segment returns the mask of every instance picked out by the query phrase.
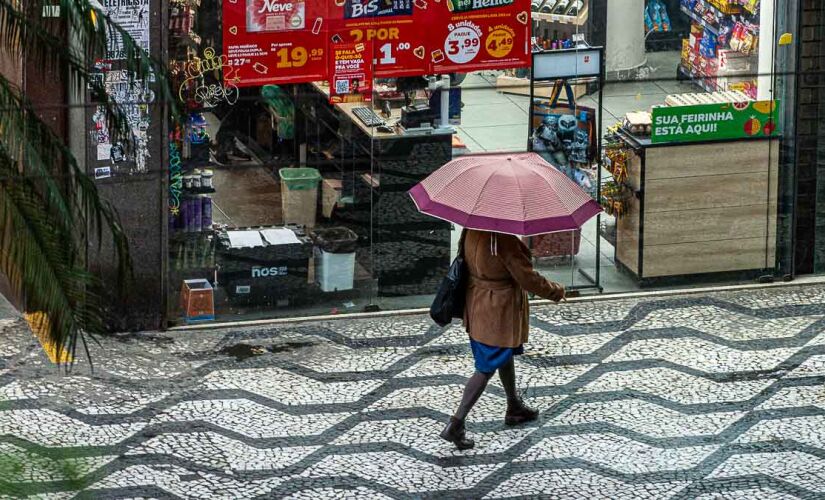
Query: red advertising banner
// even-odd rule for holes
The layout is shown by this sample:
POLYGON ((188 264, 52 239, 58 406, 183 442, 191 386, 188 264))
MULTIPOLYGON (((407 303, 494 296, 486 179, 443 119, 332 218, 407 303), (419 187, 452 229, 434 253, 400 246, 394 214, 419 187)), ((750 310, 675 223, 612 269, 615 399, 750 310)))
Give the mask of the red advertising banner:
POLYGON ((239 81, 233 82, 239 87, 278 83, 292 83, 329 80, 332 64, 332 48, 338 44, 363 43, 371 47, 373 63, 371 70, 375 77, 397 77, 494 69, 526 67, 530 65, 530 0, 223 0, 224 54, 239 81))
POLYGON ((338 0, 330 6, 331 25, 330 34, 333 42, 370 42, 374 48, 375 65, 374 70, 376 77, 398 77, 427 74, 431 68, 426 57, 426 38, 422 32, 422 22, 427 22, 429 4, 432 0, 338 0))
POLYGON ((238 80, 236 85, 240 87, 262 85, 269 83, 292 83, 325 80, 328 74, 328 34, 326 0, 223 0, 223 35, 224 53, 238 80))
POLYGON ((348 43, 346 44, 335 44, 331 46, 330 91, 330 102, 334 104, 344 102, 369 102, 372 98, 372 56, 371 43, 348 43))
POLYGON ((431 68, 432 73, 468 72, 481 70, 526 67, 530 65, 530 0, 446 0, 431 4, 430 13, 434 16, 428 24, 431 68))

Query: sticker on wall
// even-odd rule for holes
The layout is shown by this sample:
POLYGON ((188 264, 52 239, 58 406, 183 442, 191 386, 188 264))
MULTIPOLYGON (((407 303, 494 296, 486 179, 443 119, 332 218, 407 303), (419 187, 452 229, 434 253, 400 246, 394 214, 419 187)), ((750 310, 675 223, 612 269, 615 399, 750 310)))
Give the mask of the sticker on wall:
POLYGON ((116 164, 124 164, 111 171, 111 175, 144 173, 148 171, 150 114, 150 104, 154 101, 155 95, 145 80, 137 79, 124 70, 105 72, 103 80, 103 90, 117 110, 119 116, 124 120, 128 130, 127 137, 111 137, 112 129, 105 106, 97 106, 91 120, 92 124, 90 135, 92 143, 95 148, 95 158, 99 161, 110 161, 116 164))
POLYGON ((112 176, 112 171, 111 167, 107 166, 105 167, 101 167, 95 168, 94 172, 94 176, 96 180, 108 178, 112 176))
POLYGON ((111 159, 112 145, 107 143, 97 145, 97 161, 103 161, 111 159))
MULTIPOLYGON (((133 38, 136 44, 148 53, 150 52, 150 38, 149 21, 150 11, 149 0, 104 0, 99 8, 110 17, 112 21, 118 25, 133 38)), ((119 60, 126 59, 126 53, 122 38, 118 32, 109 32, 107 43, 107 60, 119 60)))

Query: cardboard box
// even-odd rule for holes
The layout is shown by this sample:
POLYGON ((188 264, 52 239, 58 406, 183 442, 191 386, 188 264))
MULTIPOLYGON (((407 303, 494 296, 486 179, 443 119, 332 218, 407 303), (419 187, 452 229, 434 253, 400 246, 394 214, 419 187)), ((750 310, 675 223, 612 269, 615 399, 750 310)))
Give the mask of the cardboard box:
POLYGON ((322 182, 322 216, 328 219, 331 218, 334 209, 340 200, 342 193, 342 181, 337 179, 329 179, 325 178, 322 182))
POLYGON ((184 318, 187 323, 192 323, 215 320, 214 303, 214 297, 213 288, 207 279, 195 279, 193 280, 184 280, 182 285, 181 294, 181 308, 184 314, 184 318))

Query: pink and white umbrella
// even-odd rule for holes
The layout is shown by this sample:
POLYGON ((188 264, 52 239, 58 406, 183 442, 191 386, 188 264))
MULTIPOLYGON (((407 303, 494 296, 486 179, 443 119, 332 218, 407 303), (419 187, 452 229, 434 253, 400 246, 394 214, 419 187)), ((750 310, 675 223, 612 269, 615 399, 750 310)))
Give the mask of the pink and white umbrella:
POLYGON ((447 163, 409 191, 420 212, 452 222, 467 228, 525 236, 578 229, 590 218, 602 211, 600 205, 564 174, 554 168, 536 153, 523 153, 476 156, 465 156, 447 163))

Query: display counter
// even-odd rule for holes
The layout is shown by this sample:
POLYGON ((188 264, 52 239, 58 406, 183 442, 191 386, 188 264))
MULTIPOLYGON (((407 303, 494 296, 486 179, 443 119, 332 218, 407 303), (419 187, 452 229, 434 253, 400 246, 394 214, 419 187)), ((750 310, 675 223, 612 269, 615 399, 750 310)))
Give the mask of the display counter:
POLYGON ((354 115, 353 108, 370 107, 370 103, 352 103, 330 104, 327 86, 315 83, 303 86, 299 109, 303 119, 302 131, 297 142, 305 144, 307 149, 307 166, 318 168, 325 180, 341 181, 341 201, 330 214, 330 223, 349 228, 359 236, 358 262, 372 272, 377 282, 378 294, 384 296, 433 294, 449 266, 451 225, 419 213, 407 193, 413 186, 452 159, 452 133, 407 133, 397 124, 401 116, 401 109, 394 109, 386 122, 393 132, 383 132, 374 127, 368 127, 354 115))
POLYGON ((737 140, 687 144, 652 144, 650 140, 638 138, 621 130, 618 135, 636 153, 628 164, 626 184, 633 193, 626 200, 625 212, 617 221, 615 251, 616 261, 643 284, 662 279, 712 273, 739 272, 763 272, 775 269, 777 210, 779 139, 737 140))

